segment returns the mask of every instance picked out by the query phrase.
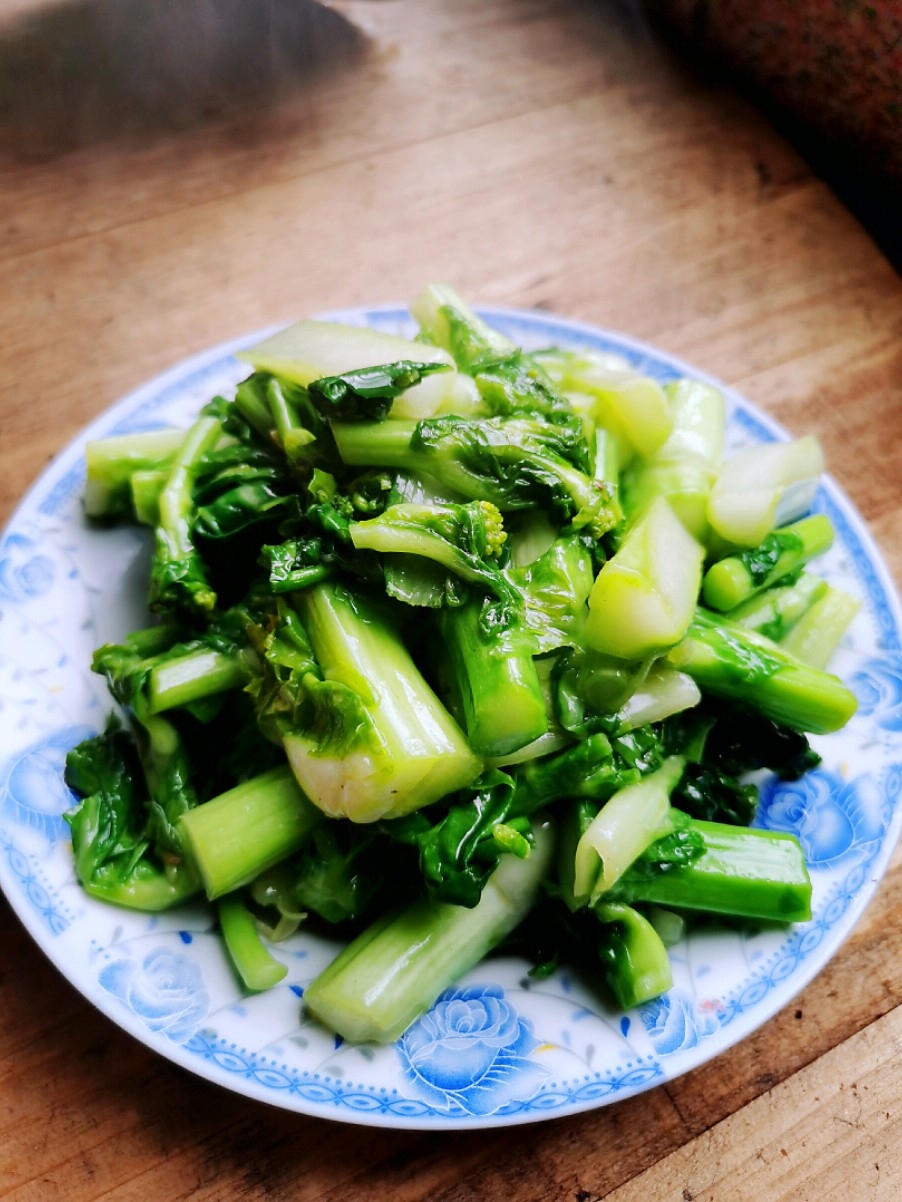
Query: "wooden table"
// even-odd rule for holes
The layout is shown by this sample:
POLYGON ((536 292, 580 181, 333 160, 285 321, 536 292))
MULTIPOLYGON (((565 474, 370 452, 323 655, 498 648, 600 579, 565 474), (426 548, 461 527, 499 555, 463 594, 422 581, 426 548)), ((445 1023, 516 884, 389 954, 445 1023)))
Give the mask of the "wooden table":
MULTIPOLYGON (((246 331, 328 308, 411 297, 426 280, 449 279, 470 300, 544 309, 624 330, 679 354, 733 384, 792 430, 820 435, 832 470, 870 524, 898 581, 902 581, 902 284, 851 217, 747 102, 692 76, 622 4, 583 0, 347 0, 318 15, 301 4, 243 4, 252 25, 246 55, 222 67, 209 4, 163 5, 146 24, 149 52, 119 21, 113 69, 97 69, 96 43, 118 3, 137 19, 150 10, 133 0, 73 4, 77 22, 22 0, 0 7, 5 78, 28 50, 37 90, 7 88, 0 142, 0 326, 2 333, 0 517, 77 429, 121 394, 187 354, 246 331), (185 73, 171 80, 154 60, 167 22, 183 22, 170 36, 185 73), (291 70, 290 7, 303 27, 302 71, 291 70), (205 87, 205 70, 235 83, 240 98, 205 87), (68 74, 54 74, 53 55, 75 37, 68 74), (42 21, 37 42, 22 34, 22 12, 42 21)), ((897 1199, 902 1188, 902 872, 898 855, 869 909, 840 953, 791 1006, 726 1055, 669 1085, 593 1113, 513 1130, 455 1135, 387 1132, 298 1117, 219 1090, 153 1055, 90 1008, 34 947, 4 903, 0 912, 0 1196, 36 1202, 91 1199, 494 1200, 558 1199, 574 1202, 897 1199)), ((221 3, 220 20, 231 21, 242 5, 221 3)))

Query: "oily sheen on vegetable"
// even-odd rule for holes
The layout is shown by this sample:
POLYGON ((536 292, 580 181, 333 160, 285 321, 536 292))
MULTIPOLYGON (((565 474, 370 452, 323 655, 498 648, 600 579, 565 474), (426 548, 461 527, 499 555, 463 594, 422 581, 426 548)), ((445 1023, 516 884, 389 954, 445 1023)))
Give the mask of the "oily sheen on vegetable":
POLYGON ((449 286, 431 285, 410 306, 419 331, 411 340, 329 322, 303 321, 242 354, 249 371, 231 396, 211 398, 188 429, 119 435, 88 445, 85 509, 95 523, 132 522, 151 528, 147 625, 93 655, 114 702, 106 729, 68 754, 66 777, 78 801, 68 815, 77 877, 88 894, 111 904, 157 912, 202 897, 215 909, 224 945, 247 990, 270 989, 286 972, 270 948, 303 925, 339 935, 344 949, 303 991, 306 1011, 349 1040, 390 1042, 482 957, 502 946, 531 958, 538 975, 567 962, 592 968, 623 1008, 666 992, 672 981, 667 947, 698 912, 764 922, 805 921, 812 892, 801 847, 794 836, 752 828, 760 769, 795 779, 819 762, 806 736, 839 730, 855 710, 854 696, 826 666, 858 606, 810 567, 834 536, 827 517, 810 511, 823 461, 814 438, 724 454, 724 400, 714 387, 688 378, 661 385, 610 356, 549 347, 526 352, 483 321, 449 286))

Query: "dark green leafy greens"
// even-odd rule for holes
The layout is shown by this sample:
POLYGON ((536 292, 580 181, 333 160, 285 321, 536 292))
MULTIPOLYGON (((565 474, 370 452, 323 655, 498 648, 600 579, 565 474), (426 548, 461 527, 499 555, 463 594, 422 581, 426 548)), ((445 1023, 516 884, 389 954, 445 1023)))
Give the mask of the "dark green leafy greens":
MULTIPOLYGON (((161 910, 202 890, 215 902, 226 944, 248 989, 279 981, 283 970, 259 944, 255 924, 278 936, 306 920, 358 936, 307 992, 313 1012, 352 1038, 390 1038, 458 973, 506 937, 547 973, 564 959, 590 960, 621 1004, 628 1007, 669 988, 667 941, 693 909, 760 920, 803 919, 811 891, 797 840, 750 828, 762 770, 791 780, 818 764, 805 733, 835 730, 851 713, 848 689, 760 633, 797 621, 822 594, 797 567, 830 543, 823 519, 805 519, 713 564, 706 577, 718 614, 700 603, 680 640, 659 653, 630 661, 594 647, 585 623, 597 577, 626 534, 613 447, 658 446, 668 398, 653 382, 645 390, 659 433, 604 427, 598 414, 629 411, 573 398, 553 383, 550 364, 565 377, 568 351, 533 357, 489 327, 448 289, 434 287, 414 305, 423 340, 387 361, 349 327, 347 364, 322 351, 332 334, 299 326, 290 336, 299 360, 291 370, 259 370, 207 406, 191 429, 99 445, 89 456, 91 515, 107 520, 139 520, 154 526, 148 600, 157 622, 94 655, 122 717, 69 754, 66 779, 79 800, 69 816, 77 876, 91 894, 122 905, 161 910), (361 1017, 349 981, 372 979, 371 1012, 361 1017), (635 823, 625 831, 618 816, 635 799, 635 823)), ((617 378, 581 351, 578 378, 611 393, 617 378)))

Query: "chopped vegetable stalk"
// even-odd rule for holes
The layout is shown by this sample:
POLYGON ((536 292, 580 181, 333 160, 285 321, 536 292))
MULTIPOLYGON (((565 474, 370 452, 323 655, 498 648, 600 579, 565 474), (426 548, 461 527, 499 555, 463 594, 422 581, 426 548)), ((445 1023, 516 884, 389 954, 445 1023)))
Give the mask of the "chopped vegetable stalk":
POLYGON ((846 724, 858 705, 855 696, 837 677, 805 664, 765 637, 698 610, 685 638, 667 654, 668 663, 692 677, 704 692, 734 698, 754 707, 775 721, 799 730, 820 734, 836 731, 846 724))
POLYGON ((656 496, 664 496, 689 532, 702 543, 706 542, 709 531, 706 511, 709 494, 723 460, 725 414, 723 396, 717 389, 697 381, 681 380, 664 388, 673 416, 673 430, 665 443, 650 458, 637 460, 626 475, 624 482, 624 506, 629 519, 634 520, 656 496))
POLYGON ((204 454, 215 446, 222 433, 221 423, 214 416, 203 416, 191 427, 174 456, 167 481, 159 497, 159 523, 156 529, 156 543, 151 578, 150 601, 151 609, 200 615, 210 614, 216 603, 216 594, 208 583, 206 567, 194 544, 191 519, 192 503, 191 488, 204 454))
POLYGON ((552 672, 552 696, 555 713, 562 726, 573 734, 583 736, 591 730, 611 728, 612 718, 641 686, 653 662, 651 657, 635 661, 615 657, 578 646, 559 657, 552 672), (608 718, 599 725, 598 718, 608 718))
POLYGON ((655 998, 670 989, 673 983, 672 969, 665 944, 650 920, 631 907, 623 903, 604 901, 595 907, 596 916, 609 927, 603 936, 601 954, 606 979, 620 1006, 625 1009, 631 1009, 655 998))
POLYGON ((620 730, 630 730, 658 722, 699 704, 701 700, 701 693, 695 681, 685 673, 674 670, 663 662, 655 662, 639 686, 617 713, 620 730))
POLYGON ((544 511, 538 509, 526 513, 524 522, 514 520, 507 532, 509 536, 504 547, 508 553, 510 566, 516 569, 531 566, 553 547, 559 535, 559 528, 544 511))
POLYGON ((486 766, 492 768, 509 768, 540 759, 560 751, 568 745, 569 739, 560 727, 551 727, 548 731, 532 742, 506 755, 495 757, 486 757, 486 766))
POLYGON ((668 413, 667 400, 660 385, 651 378, 630 374, 617 378, 604 379, 590 374, 584 377, 577 377, 577 387, 591 395, 595 404, 594 417, 597 424, 619 435, 621 462, 627 462, 631 455, 651 456, 663 445, 672 430, 672 415, 668 413))
POLYGON ((387 616, 360 597, 353 597, 343 588, 324 581, 297 595, 297 606, 323 679, 318 682, 311 672, 300 682, 314 708, 308 726, 302 727, 295 718, 281 723, 282 740, 290 763, 306 795, 327 814, 364 822, 405 814, 433 802, 474 780, 482 764, 424 679, 387 616))
POLYGON ((301 393, 302 404, 298 405, 296 394, 300 391, 275 378, 261 374, 252 377, 238 386, 248 412, 252 412, 246 398, 253 391, 259 391, 271 417, 272 432, 292 466, 301 466, 309 452, 310 443, 314 442, 319 432, 319 423, 312 421, 308 405, 303 403, 305 399, 301 393), (302 418, 302 410, 307 410, 305 416, 310 425, 306 425, 302 418))
POLYGON ((246 987, 253 991, 262 991, 273 987, 287 975, 287 967, 279 961, 269 952, 260 935, 254 918, 239 894, 231 893, 220 900, 218 906, 220 927, 225 945, 234 966, 246 987))
POLYGON ((860 609, 860 601, 839 589, 827 585, 825 593, 817 599, 781 641, 781 645, 785 650, 813 668, 825 669, 846 631, 860 609))
POLYGON ((589 600, 589 612, 585 627, 585 641, 599 652, 637 661, 665 650, 681 640, 689 625, 697 602, 704 551, 701 546, 685 529, 664 498, 657 498, 625 536, 617 553, 604 564, 595 581, 589 600))
POLYGON ((516 345, 481 319, 450 285, 430 284, 410 303, 410 311, 423 330, 436 344, 452 354, 467 369, 480 360, 503 358, 517 351, 516 345))
POLYGON ((801 847, 795 838, 782 832, 744 828, 701 820, 692 820, 689 830, 702 837, 704 852, 689 864, 666 863, 666 871, 656 870, 654 864, 639 864, 622 878, 612 896, 632 903, 651 902, 680 909, 701 910, 768 921, 801 922, 811 918, 811 885, 801 847))
POLYGON ((593 903, 611 888, 638 856, 653 842, 671 829, 670 795, 679 781, 686 763, 680 756, 672 756, 657 770, 634 784, 627 785, 607 801, 580 839, 575 852, 574 893, 577 904, 593 903))
POLYGON ((778 582, 827 550, 832 545, 834 533, 830 520, 823 514, 810 516, 790 525, 772 530, 756 547, 734 553, 709 566, 703 580, 702 597, 706 606, 723 612, 731 610, 778 582))
POLYGON ((89 442, 85 451, 87 475, 84 497, 86 514, 94 518, 127 518, 134 514, 130 482, 137 471, 167 471, 175 454, 185 439, 185 430, 165 428, 157 430, 114 436, 89 442))
POLYGON ((543 691, 535 663, 529 654, 506 650, 497 640, 486 636, 481 627, 479 602, 471 601, 461 606, 442 610, 441 627, 450 664, 454 691, 470 747, 480 756, 491 757, 505 756, 533 742, 548 730, 549 720, 543 691))
POLYGON ((675 462, 693 459, 715 473, 721 467, 724 455, 725 421, 725 405, 722 392, 713 386, 694 379, 681 379, 664 385, 673 420, 673 429, 665 444, 650 458, 652 462, 675 462))
POLYGON ((624 516, 621 501, 621 485, 620 456, 616 439, 609 431, 598 427, 595 431, 595 478, 603 483, 609 497, 609 503, 614 520, 613 525, 615 529, 621 525, 624 516))
POLYGON ((149 713, 154 714, 178 707, 185 707, 200 699, 240 686, 248 680, 249 671, 240 652, 228 652, 205 648, 161 661, 151 668, 148 677, 148 691, 149 713))
POLYGON ((136 521, 141 524, 153 527, 159 523, 159 498, 168 477, 168 469, 138 469, 133 472, 130 478, 129 485, 132 512, 136 521))
POLYGON ((647 907, 647 917, 666 948, 674 946, 684 937, 686 931, 686 920, 682 915, 672 910, 654 905, 647 907))
POLYGON ((828 588, 827 582, 815 575, 803 572, 793 583, 773 585, 762 592, 757 593, 725 615, 731 623, 759 633, 779 643, 815 602, 828 588))
POLYGON ((773 527, 791 522, 809 510, 824 465, 822 450, 816 438, 807 436, 790 442, 762 444, 740 450, 726 461, 712 489, 708 505, 708 519, 715 532, 728 542, 747 548, 759 545, 773 527))
POLYGON ((527 857, 504 856, 486 884, 479 904, 472 909, 423 899, 399 914, 388 914, 350 943, 304 992, 304 1001, 311 1014, 350 1041, 387 1043, 397 1038, 449 986, 481 959, 518 925, 533 905, 549 863, 553 839, 550 831, 541 827, 535 831, 535 846, 527 857))
POLYGON ((243 783, 183 815, 179 827, 186 853, 202 880, 208 898, 215 899, 250 882, 262 872, 298 850, 322 819, 322 813, 304 796, 288 767, 278 767, 243 783))
POLYGON ((451 357, 443 349, 366 328, 308 320, 284 329, 249 350, 238 353, 237 357, 251 364, 256 370, 269 372, 305 387, 318 380, 362 368, 381 366, 401 361, 445 364, 450 369, 432 375, 398 397, 392 408, 392 416, 411 418, 425 417, 434 413, 454 388, 455 374, 451 357))
POLYGON ((609 431, 616 440, 621 464, 625 466, 636 455, 647 458, 655 454, 665 443, 673 430, 673 418, 667 398, 660 384, 651 378, 640 375, 608 357, 588 350, 577 352, 554 350, 533 355, 558 387, 562 388, 591 431, 599 427, 609 431))

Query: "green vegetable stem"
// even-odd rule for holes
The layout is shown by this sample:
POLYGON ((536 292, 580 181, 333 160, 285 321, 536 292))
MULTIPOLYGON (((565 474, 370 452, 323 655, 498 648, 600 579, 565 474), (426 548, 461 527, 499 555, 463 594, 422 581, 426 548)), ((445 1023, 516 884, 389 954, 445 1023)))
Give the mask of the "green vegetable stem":
POLYGON ((550 862, 553 834, 539 827, 535 832, 535 846, 525 859, 506 855, 488 881, 477 906, 469 908, 424 900, 401 912, 387 914, 348 945, 303 993, 306 1007, 316 1018, 351 1041, 385 1043, 394 1040, 451 984, 501 942, 525 916, 537 900, 540 882, 550 862))

